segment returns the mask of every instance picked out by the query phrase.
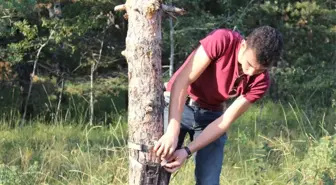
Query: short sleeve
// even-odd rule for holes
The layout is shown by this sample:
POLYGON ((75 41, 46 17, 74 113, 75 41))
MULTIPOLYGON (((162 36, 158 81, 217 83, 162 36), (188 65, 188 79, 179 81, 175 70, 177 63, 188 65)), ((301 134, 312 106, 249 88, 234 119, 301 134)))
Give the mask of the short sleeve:
POLYGON ((233 35, 231 31, 224 29, 217 29, 208 34, 204 39, 200 40, 200 42, 208 56, 211 60, 215 60, 219 58, 220 56, 224 55, 225 51, 233 38, 233 35))
POLYGON ((269 75, 266 71, 266 73, 263 73, 257 76, 252 84, 251 84, 247 93, 243 95, 250 103, 253 103, 262 98, 266 93, 270 86, 270 82, 269 75))

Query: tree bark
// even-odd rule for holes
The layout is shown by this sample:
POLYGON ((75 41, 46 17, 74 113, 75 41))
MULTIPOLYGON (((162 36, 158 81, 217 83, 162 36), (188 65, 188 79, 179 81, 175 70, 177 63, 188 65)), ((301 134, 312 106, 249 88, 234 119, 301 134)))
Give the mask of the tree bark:
POLYGON ((93 86, 94 78, 95 65, 94 61, 91 65, 90 83, 90 116, 89 125, 91 126, 93 125, 94 113, 94 91, 93 93, 94 89, 93 88, 94 84, 93 86))
POLYGON ((63 97, 64 90, 65 86, 65 80, 63 72, 61 75, 62 75, 61 84, 61 88, 58 96, 57 107, 55 115, 55 123, 58 123, 59 119, 58 120, 60 109, 61 109, 61 105, 63 97))
POLYGON ((169 17, 170 29, 170 62, 169 73, 169 77, 172 77, 174 72, 174 54, 175 56, 174 51, 174 31, 173 18, 171 17, 169 17))
POLYGON ((103 47, 104 45, 104 40, 106 28, 103 33, 104 33, 101 43, 101 45, 99 53, 99 58, 97 59, 96 60, 94 55, 92 55, 93 60, 91 66, 90 84, 90 116, 89 125, 91 126, 93 125, 94 117, 94 84, 96 73, 96 71, 99 65, 101 59, 103 47))
MULTIPOLYGON (((161 79, 161 17, 162 13, 161 6, 161 1, 157 0, 127 0, 125 5, 128 16, 128 31, 126 39, 126 49, 124 53, 128 63, 129 93, 128 121, 129 127, 129 141, 137 144, 152 145, 154 140, 158 140, 163 135, 163 108, 164 104, 163 97, 163 85, 161 79)), ((151 154, 140 151, 130 149, 129 184, 134 185, 142 185, 148 183, 141 183, 141 173, 143 173, 144 165, 149 163, 158 164, 158 161, 153 161, 151 154)), ((160 185, 168 184, 167 174, 164 170, 160 170, 160 185)))

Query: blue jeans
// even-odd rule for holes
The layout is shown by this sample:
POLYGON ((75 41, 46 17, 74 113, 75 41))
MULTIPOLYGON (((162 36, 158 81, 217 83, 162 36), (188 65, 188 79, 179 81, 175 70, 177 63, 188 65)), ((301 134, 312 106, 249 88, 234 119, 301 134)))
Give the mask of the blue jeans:
MULTIPOLYGON (((196 152, 195 157, 195 174, 196 185, 219 185, 220 175, 223 161, 224 153, 224 146, 227 139, 226 133, 219 138, 205 147, 196 152)), ((189 106, 185 105, 184 110, 182 115, 181 126, 177 148, 181 148, 183 144, 186 134, 189 134, 191 141, 200 135, 200 134, 211 122, 215 120, 223 114, 223 112, 213 111, 208 110, 193 106, 189 106)), ((168 124, 168 116, 169 106, 166 106, 164 110, 164 119, 165 131, 168 124)), ((166 103, 169 103, 169 97, 165 97, 166 103)))

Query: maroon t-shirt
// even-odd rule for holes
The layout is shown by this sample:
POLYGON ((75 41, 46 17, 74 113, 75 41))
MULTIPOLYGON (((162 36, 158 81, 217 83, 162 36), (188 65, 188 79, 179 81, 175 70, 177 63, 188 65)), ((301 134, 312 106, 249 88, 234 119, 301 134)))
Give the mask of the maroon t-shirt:
MULTIPOLYGON (((253 103, 262 97, 267 90, 270 84, 269 75, 267 71, 257 75, 251 76, 243 75, 238 84, 234 85, 235 81, 239 76, 239 72, 238 53, 241 41, 243 40, 242 36, 238 33, 227 29, 218 29, 213 31, 204 38, 200 42, 208 56, 212 61, 209 65, 199 77, 199 78, 192 83, 188 88, 188 93, 191 98, 201 105, 201 107, 212 110, 221 110, 221 104, 230 98, 242 95, 250 102, 253 103)), ((173 84, 177 76, 190 60, 192 55, 196 51, 193 51, 182 66, 178 69, 169 81, 167 87, 167 91, 170 91, 173 84)))

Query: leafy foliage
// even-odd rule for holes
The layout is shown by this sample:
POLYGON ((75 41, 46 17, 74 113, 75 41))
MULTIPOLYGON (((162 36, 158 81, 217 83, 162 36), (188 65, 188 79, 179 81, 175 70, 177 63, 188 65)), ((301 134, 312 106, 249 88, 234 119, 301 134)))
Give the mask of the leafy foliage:
MULTIPOLYGON (((334 72, 336 59, 336 13, 334 1, 310 1, 306 0, 298 2, 293 0, 279 1, 272 0, 264 1, 234 1, 230 0, 204 1, 173 1, 165 2, 187 9, 187 14, 174 19, 175 58, 177 62, 175 69, 179 67, 192 50, 198 45, 198 41, 206 35, 211 30, 222 27, 234 29, 246 36, 255 27, 266 24, 276 27, 283 33, 285 40, 285 50, 282 60, 278 62, 277 69, 272 70, 274 81, 269 96, 277 100, 290 100, 293 95, 296 100, 306 104, 330 106, 336 97, 334 72)), ((92 1, 88 0, 76 1, 63 1, 62 12, 62 19, 49 18, 46 5, 36 9, 36 5, 45 4, 50 1, 7 1, 0 6, 1 13, 0 26, 0 59, 14 63, 35 59, 37 49, 48 37, 51 30, 56 31, 52 41, 42 52, 40 61, 51 66, 60 61, 64 65, 70 76, 88 75, 91 63, 96 61, 103 40, 104 44, 99 70, 103 73, 108 73, 112 70, 120 70, 128 66, 119 53, 124 49, 127 24, 123 17, 122 13, 113 12, 113 7, 121 2, 104 0, 92 1)), ((168 63, 170 45, 168 15, 165 15, 163 23, 163 65, 168 63)))
POLYGON ((302 102, 309 105, 331 105, 333 97, 333 91, 336 87, 334 73, 336 58, 336 29, 335 31, 336 17, 335 5, 327 1, 304 1, 300 2, 292 1, 267 1, 259 7, 259 11, 254 12, 252 15, 260 18, 259 24, 270 24, 280 29, 284 35, 286 48, 283 56, 283 60, 278 64, 279 68, 275 73, 278 84, 278 92, 283 94, 281 96, 287 100, 290 96, 294 95, 298 101, 302 102))
MULTIPOLYGON (((272 86, 267 97, 277 101, 293 101, 293 96, 299 104, 304 104, 308 107, 329 106, 335 106, 336 98, 336 87, 334 71, 336 66, 336 15, 335 4, 333 0, 299 1, 290 0, 280 1, 270 0, 266 1, 224 0, 213 1, 209 0, 181 1, 172 0, 165 2, 186 9, 187 14, 173 19, 175 46, 175 70, 179 67, 194 48, 199 44, 199 40, 212 30, 218 28, 229 28, 234 29, 246 36, 255 28, 261 25, 270 25, 276 27, 283 33, 285 40, 285 49, 282 59, 277 64, 277 68, 271 69, 272 77, 272 86)), ((12 0, 0 4, 0 59, 14 64, 22 62, 30 62, 36 59, 37 51, 48 38, 52 30, 55 32, 50 42, 43 49, 39 58, 39 72, 56 76, 60 74, 60 67, 67 79, 86 78, 90 73, 91 65, 99 60, 99 65, 96 74, 111 77, 121 76, 116 71, 126 73, 127 69, 127 64, 120 53, 125 47, 125 38, 127 30, 127 23, 122 14, 113 11, 114 6, 123 2, 116 1, 100 0, 95 1, 87 0, 76 1, 68 0, 62 0, 62 18, 52 18, 48 9, 48 0, 32 0, 26 1, 12 0)), ((163 56, 162 61, 164 65, 169 63, 170 48, 168 15, 164 15, 163 20, 163 56)))
MULTIPOLYGON (((195 46, 198 45, 198 41, 210 31, 214 29, 223 27, 237 30, 246 36, 250 33, 252 29, 262 25, 270 25, 277 28, 283 33, 285 40, 285 50, 282 58, 277 65, 277 69, 272 70, 273 81, 272 84, 272 89, 269 94, 272 99, 289 101, 294 96, 297 101, 311 106, 315 105, 322 106, 330 106, 335 98, 334 90, 336 87, 334 72, 336 64, 336 4, 332 1, 295 1, 291 0, 281 1, 232 1, 224 0, 222 1, 194 1, 190 3, 182 1, 174 2, 180 6, 190 8, 188 16, 179 17, 175 24, 176 53, 176 57, 180 63, 184 61, 186 57, 195 46)), ((166 25, 165 30, 165 52, 169 49, 169 40, 168 32, 169 28, 166 25)), ((165 56, 168 58, 168 51, 165 56)))
POLYGON ((325 184, 334 184, 336 180, 336 170, 335 166, 336 158, 336 135, 334 136, 328 136, 324 137, 317 143, 313 147, 309 149, 308 153, 304 160, 301 162, 300 173, 296 178, 301 180, 302 182, 306 182, 310 184, 316 184, 320 183, 325 184))

